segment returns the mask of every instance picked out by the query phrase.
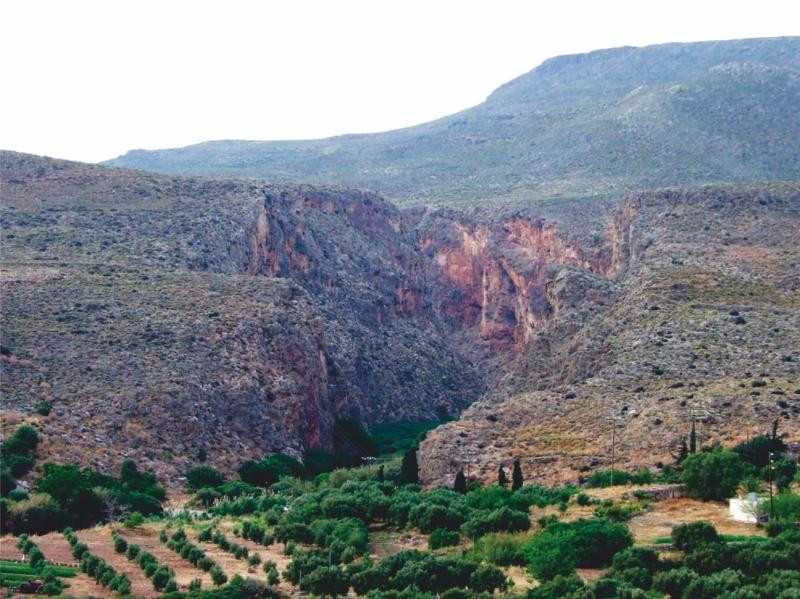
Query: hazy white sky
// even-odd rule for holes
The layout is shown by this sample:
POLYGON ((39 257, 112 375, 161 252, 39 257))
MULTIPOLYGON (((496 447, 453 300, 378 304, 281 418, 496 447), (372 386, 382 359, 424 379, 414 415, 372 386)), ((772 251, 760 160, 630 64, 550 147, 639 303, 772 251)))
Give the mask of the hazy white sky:
POLYGON ((218 1, 188 0, 3 0, 0 4, 0 82, 0 148, 87 161, 107 160, 130 149, 175 147, 212 139, 295 139, 391 129, 430 120, 479 103, 498 85, 537 66, 545 57, 622 45, 800 34, 800 4, 797 0, 719 1, 696 0, 578 1, 572 0, 530 1, 346 0, 218 1))

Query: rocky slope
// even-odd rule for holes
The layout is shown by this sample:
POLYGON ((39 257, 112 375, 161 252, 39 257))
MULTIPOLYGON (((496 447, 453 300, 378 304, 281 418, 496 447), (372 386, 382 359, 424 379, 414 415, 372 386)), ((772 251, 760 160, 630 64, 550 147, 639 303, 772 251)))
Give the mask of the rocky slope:
POLYGON ((549 59, 532 71, 500 87, 480 105, 439 120, 404 129, 377 134, 344 136, 314 141, 214 141, 178 149, 130 152, 109 162, 114 165, 177 174, 264 178, 274 181, 325 182, 375 189, 401 205, 423 204, 478 205, 493 213, 502 204, 521 205, 548 198, 614 198, 637 189, 725 181, 800 179, 797 149, 800 143, 800 37, 790 37, 617 48, 549 59))
POLYGON ((508 466, 519 456, 529 480, 578 480, 582 467, 608 464, 611 454, 612 422, 616 421, 617 466, 632 468, 672 462, 671 454, 696 418, 702 443, 730 443, 767 430, 776 418, 789 441, 800 442, 800 258, 800 187, 796 184, 764 184, 639 193, 628 197, 617 211, 609 229, 612 252, 601 277, 586 268, 564 267, 550 281, 551 317, 536 329, 526 350, 492 391, 463 414, 460 420, 434 430, 420 448, 424 481, 450 483, 457 469, 464 466, 474 476, 492 481, 500 464, 508 466))
POLYGON ((367 424, 396 419, 432 419, 456 413, 480 395, 483 386, 473 365, 439 333, 442 325, 425 303, 418 259, 400 225, 400 213, 374 194, 337 189, 162 177, 5 152, 1 156, 3 233, 2 274, 4 282, 2 389, 4 410, 31 414, 41 400, 54 404, 54 416, 44 422, 56 444, 52 452, 104 467, 132 451, 180 472, 202 445, 219 464, 233 466, 247 456, 280 450, 299 455, 307 448, 334 449, 333 424, 336 417, 353 417, 367 424))
POLYGON ((454 416, 473 403, 460 419, 437 430, 422 447, 423 475, 428 482, 448 481, 459 466, 469 464, 472 475, 492 477, 498 465, 521 455, 530 474, 575 479, 577 467, 607 459, 606 417, 619 417, 620 457, 628 466, 663 461, 695 415, 706 439, 727 439, 765 427, 776 415, 791 438, 798 437, 799 255, 800 188, 795 184, 712 187, 633 194, 616 207, 601 203, 561 202, 492 215, 446 209, 399 210, 374 193, 336 188, 170 177, 2 152, 3 283, 2 392, 5 411, 30 415, 41 400, 53 403, 55 414, 41 421, 49 440, 45 454, 108 468, 129 454, 140 458, 173 481, 204 447, 216 463, 231 469, 243 459, 279 450, 299 455, 309 448, 335 449, 334 419, 352 417, 366 424, 454 416))

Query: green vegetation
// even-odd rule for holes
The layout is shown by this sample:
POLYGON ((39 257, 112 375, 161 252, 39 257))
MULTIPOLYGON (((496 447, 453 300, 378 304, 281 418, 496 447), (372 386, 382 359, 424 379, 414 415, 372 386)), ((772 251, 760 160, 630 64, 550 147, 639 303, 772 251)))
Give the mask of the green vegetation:
MULTIPOLYGON (((68 527, 63 532, 71 546, 73 557, 81 562, 81 571, 94 578, 96 582, 121 595, 128 595, 131 591, 131 582, 127 574, 118 572, 101 558, 92 554, 84 543, 81 543, 72 529, 68 527)), ((133 545, 130 545, 126 553, 129 560, 131 557, 133 545)))
POLYGON ((533 575, 540 579, 548 580, 558 575, 571 575, 576 567, 589 568, 598 568, 608 566, 615 553, 632 545, 633 540, 625 525, 612 523, 602 519, 582 519, 571 523, 555 522, 548 524, 542 532, 534 537, 522 551, 533 575))
POLYGON ((42 581, 41 592, 46 595, 60 595, 69 585, 60 579, 75 577, 75 569, 63 566, 55 566, 47 560, 38 545, 24 533, 17 541, 16 546, 27 558, 27 562, 16 562, 8 560, 0 560, 0 586, 21 591, 33 581, 42 581))
POLYGON ((184 559, 188 561, 200 569, 211 574, 214 584, 221 585, 227 581, 227 577, 215 561, 206 555, 205 551, 192 543, 189 540, 183 529, 179 529, 169 537, 165 530, 161 530, 160 539, 168 548, 177 553, 184 559))
POLYGON ((105 520, 117 521, 129 514, 150 515, 162 513, 161 504, 165 498, 165 490, 157 485, 154 477, 151 473, 140 472, 134 462, 127 460, 122 465, 119 478, 108 476, 87 468, 81 468, 76 465, 44 464, 44 474, 35 482, 35 493, 30 498, 15 502, 2 512, 2 528, 17 535, 24 532, 40 534, 62 529, 67 526, 86 527, 105 520))
MULTIPOLYGON (((655 480, 651 470, 643 469, 634 473, 630 473, 625 471, 613 470, 613 481, 614 485, 643 484, 650 484, 655 480)), ((602 488, 611 486, 612 478, 612 470, 599 470, 592 473, 588 478, 585 485, 590 488, 602 488)))
POLYGON ((724 500, 733 496, 746 471, 744 466, 737 453, 719 448, 709 452, 701 452, 689 455, 682 465, 682 472, 681 477, 688 495, 695 498, 705 500, 724 500))
POLYGON ((381 454, 403 454, 410 449, 415 449, 428 432, 447 421, 434 420, 430 421, 416 422, 402 421, 389 423, 375 427, 371 432, 371 436, 374 440, 381 454))
POLYGON ((21 477, 32 469, 35 463, 35 451, 39 441, 39 436, 35 429, 27 424, 17 428, 15 432, 0 446, 0 488, 3 497, 7 497, 16 486, 15 478, 21 477))

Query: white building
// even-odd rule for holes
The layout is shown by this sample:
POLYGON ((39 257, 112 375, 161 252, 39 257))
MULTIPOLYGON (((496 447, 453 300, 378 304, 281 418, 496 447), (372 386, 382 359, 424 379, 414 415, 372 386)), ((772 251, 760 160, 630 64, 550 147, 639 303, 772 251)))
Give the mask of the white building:
POLYGON ((761 497, 756 493, 751 493, 743 498, 733 498, 729 499, 729 516, 735 521, 739 522, 756 523, 759 515, 762 511, 761 507, 766 498, 761 497))

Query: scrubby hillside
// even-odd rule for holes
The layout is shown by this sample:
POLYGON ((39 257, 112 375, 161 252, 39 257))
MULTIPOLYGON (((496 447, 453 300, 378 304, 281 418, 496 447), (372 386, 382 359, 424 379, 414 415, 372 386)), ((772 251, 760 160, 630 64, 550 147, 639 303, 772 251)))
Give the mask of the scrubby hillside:
POLYGON ((412 247, 399 230, 399 213, 374 194, 335 189, 164 177, 9 153, 2 153, 3 281, 3 410, 32 414, 40 401, 53 404, 53 415, 43 422, 56 455, 107 468, 125 454, 144 455, 180 473, 201 447, 231 468, 245 458, 281 450, 300 456, 306 448, 334 449, 333 426, 336 418, 354 418, 368 424, 392 420, 425 420, 455 414, 478 396, 483 386, 471 364, 446 342, 440 321, 425 307, 412 247))
POLYGON ((774 419, 790 441, 800 442, 800 242, 800 188, 795 184, 766 184, 659 191, 631 195, 623 202, 610 230, 613 246, 609 278, 601 282, 588 273, 556 276, 548 290, 564 302, 538 330, 506 378, 455 422, 442 426, 431 434, 421 447, 422 477, 428 482, 449 482, 461 466, 480 478, 493 479, 499 464, 509 466, 514 457, 522 457, 526 473, 541 480, 576 480, 581 470, 607 463, 611 456, 612 420, 616 419, 616 463, 626 469, 669 462, 696 419, 702 444, 733 443, 769 430, 774 419))
POLYGON ((617 48, 549 59, 532 71, 500 87, 480 105, 436 121, 396 131, 366 135, 350 135, 315 141, 213 141, 178 149, 130 152, 109 162, 113 165, 169 173, 261 178, 277 181, 325 182, 374 189, 403 205, 430 203, 479 205, 494 211, 500 202, 518 205, 546 198, 618 198, 629 190, 710 182, 800 178, 797 150, 800 145, 800 38, 792 37, 617 48))

